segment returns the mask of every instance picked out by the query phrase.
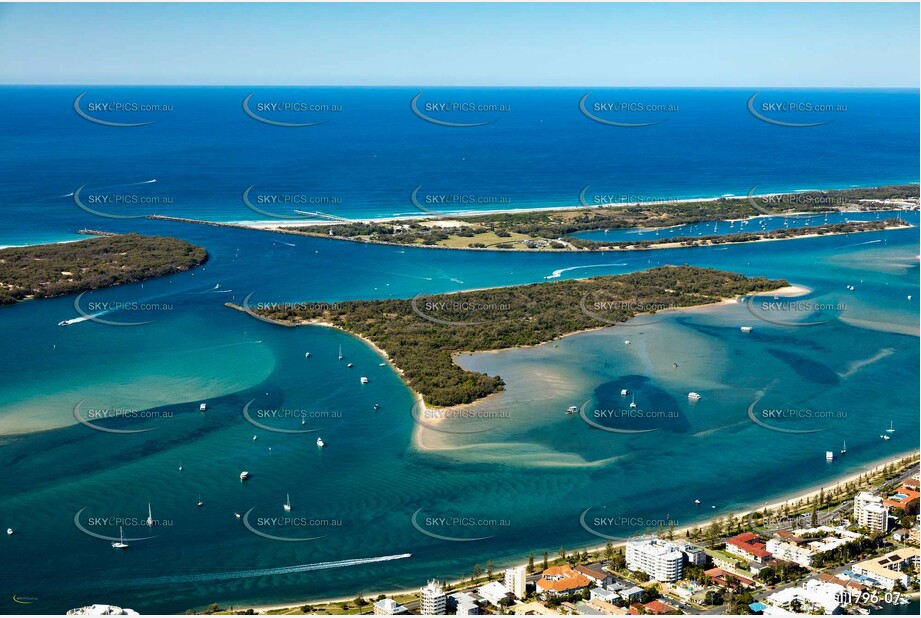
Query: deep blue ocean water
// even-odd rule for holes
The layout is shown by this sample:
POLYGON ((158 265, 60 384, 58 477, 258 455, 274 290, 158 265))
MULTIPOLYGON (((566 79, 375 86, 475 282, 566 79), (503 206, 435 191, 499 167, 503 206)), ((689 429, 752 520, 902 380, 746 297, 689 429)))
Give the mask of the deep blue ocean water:
MULTIPOLYGON (((17 531, 0 539, 0 570, 11 594, 37 599, 27 606, 0 599, 0 612, 52 613, 91 603, 115 603, 145 612, 178 612, 216 602, 237 607, 416 587, 431 577, 457 579, 491 558, 497 566, 525 560, 528 553, 603 544, 578 523, 585 508, 631 520, 605 533, 627 536, 644 528, 635 520, 695 523, 812 487, 918 446, 918 228, 792 241, 616 254, 489 253, 390 247, 170 222, 103 218, 81 211, 68 194, 83 185, 176 197, 163 213, 223 220, 256 219, 240 198, 245 187, 344 198, 336 215, 365 217, 415 212, 408 195, 420 184, 434 192, 510 192, 521 205, 577 205, 580 191, 683 197, 804 189, 917 181, 917 93, 817 92, 806 96, 847 100, 849 110, 824 127, 791 130, 755 120, 744 107, 750 93, 739 91, 653 91, 631 94, 662 102, 673 96, 681 109, 658 126, 626 128, 597 124, 579 113, 579 90, 470 91, 456 96, 511 104, 491 125, 464 128, 436 126, 411 114, 412 90, 324 90, 309 94, 344 107, 324 124, 296 129, 260 124, 240 109, 247 89, 130 89, 109 96, 175 104, 153 126, 110 128, 85 121, 72 110, 81 88, 3 89, 0 152, 7 196, 0 245, 71 239, 83 227, 175 235, 208 248, 210 262, 193 272, 87 294, 77 303, 149 303, 148 309, 112 311, 99 317, 114 322, 151 322, 140 326, 112 326, 88 320, 62 328, 57 322, 79 316, 73 296, 0 308, 0 338, 7 343, 0 367, 0 525, 17 531), (808 299, 840 307, 827 315, 798 314, 807 327, 769 323, 734 305, 566 338, 560 345, 463 358, 462 363, 505 376, 510 388, 500 401, 510 415, 488 434, 449 438, 465 450, 418 451, 413 445, 412 395, 375 353, 356 338, 320 327, 290 329, 266 324, 224 307, 225 301, 284 302, 382 298, 627 272, 681 262, 785 279, 812 289, 808 299), (657 433, 627 436, 602 433, 561 411, 587 399, 607 404, 628 384, 641 402, 680 413, 657 433), (762 389, 765 407, 833 411, 835 418, 797 422, 822 433, 791 436, 752 424, 745 410, 762 389), (84 418, 93 409, 156 410, 159 417, 99 421, 106 429, 153 429, 136 435, 99 432, 74 421, 77 406, 84 418), (280 434, 250 424, 242 413, 248 401, 252 410, 306 411, 305 425, 290 417, 261 419, 273 428, 317 430, 307 434, 280 434), (234 515, 252 510, 249 521, 262 533, 321 539, 286 543, 250 533, 234 515), (412 558, 329 569, 308 565, 405 554, 412 558), (275 525, 287 493, 303 524, 275 525), (80 528, 99 534, 138 538, 125 553, 80 528), (413 516, 428 531, 456 537, 492 536, 486 541, 450 542, 419 533, 413 516), (492 520, 492 524, 437 526, 441 516, 492 520), (847 439, 848 457, 827 464, 823 454, 847 439), (891 441, 878 439, 890 420, 897 427, 891 441), (148 502, 160 526, 144 526, 148 502), (688 390, 702 391, 705 399, 690 407, 688 390)), ((122 204, 108 214, 142 214, 137 204, 122 204)), ((268 101, 302 96, 286 89, 265 95, 268 101)), ((917 227, 917 213, 902 214, 917 227)))

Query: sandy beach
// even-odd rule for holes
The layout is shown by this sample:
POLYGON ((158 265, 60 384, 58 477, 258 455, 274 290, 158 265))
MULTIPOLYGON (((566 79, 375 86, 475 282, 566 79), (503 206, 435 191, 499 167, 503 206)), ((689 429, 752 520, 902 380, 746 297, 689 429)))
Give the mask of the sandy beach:
MULTIPOLYGON (((786 504, 791 505, 813 498, 823 492, 857 480, 865 474, 878 472, 888 465, 896 464, 905 458, 919 453, 916 449, 893 457, 889 457, 869 465, 858 472, 852 472, 838 478, 831 482, 800 491, 791 495, 767 497, 765 504, 751 505, 742 511, 731 513, 739 519, 747 518, 751 513, 762 510, 766 507, 774 511, 786 504)), ((353 600, 354 596, 327 599, 307 600, 301 602, 259 606, 253 606, 254 611, 261 612, 296 609, 304 605, 319 605, 353 600)), ((696 528, 701 528, 715 519, 728 515, 730 513, 718 512, 711 517, 674 530, 675 538, 685 536, 687 532, 696 528)), ((391 598, 401 595, 416 594, 424 582, 420 582, 418 587, 393 591, 382 591, 366 594, 365 598, 375 598, 379 593, 391 598)), ((606 543, 582 548, 572 548, 581 551, 598 552, 605 549, 606 543)), ((500 563, 495 565, 496 570, 528 565, 526 561, 509 564, 500 563)), ((466 578, 448 582, 448 585, 455 586, 467 581, 466 578)), ((614 547, 624 547, 625 542, 613 543, 614 547)), ((548 541, 548 547, 554 544, 548 541)))

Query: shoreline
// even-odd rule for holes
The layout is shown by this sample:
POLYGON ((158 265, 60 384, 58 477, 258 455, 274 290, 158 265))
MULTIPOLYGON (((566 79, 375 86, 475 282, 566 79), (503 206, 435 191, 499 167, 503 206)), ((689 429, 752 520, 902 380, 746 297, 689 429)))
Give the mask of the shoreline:
MULTIPOLYGON (((900 454, 871 462, 862 466, 860 472, 850 472, 830 480, 824 484, 811 486, 804 490, 802 488, 792 495, 786 494, 782 497, 773 498, 774 502, 765 503, 768 509, 775 510, 785 504, 790 504, 810 499, 826 489, 830 489, 855 481, 865 474, 879 471, 888 465, 897 463, 906 458, 919 454, 917 448, 900 454)), ((304 605, 323 605, 354 600, 355 594, 345 597, 327 598, 282 604, 247 606, 257 612, 264 612, 288 609, 298 609, 304 605)), ((424 584, 420 583, 419 587, 369 593, 354 593, 367 599, 371 599, 380 595, 390 598, 410 594, 416 594, 424 584)), ((720 512, 693 524, 674 529, 676 539, 686 534, 689 530, 703 528, 706 524, 729 514, 720 512)), ((740 520, 765 507, 765 505, 746 505, 739 513, 731 513, 740 520)), ((607 544, 574 548, 570 551, 587 551, 592 553, 604 550, 607 544)), ((495 566, 496 570, 523 566, 527 567, 527 560, 506 565, 500 561, 495 566)), ((464 579, 446 581, 447 586, 456 586, 468 580, 464 579)), ((612 542, 615 548, 623 547, 627 541, 612 542)))

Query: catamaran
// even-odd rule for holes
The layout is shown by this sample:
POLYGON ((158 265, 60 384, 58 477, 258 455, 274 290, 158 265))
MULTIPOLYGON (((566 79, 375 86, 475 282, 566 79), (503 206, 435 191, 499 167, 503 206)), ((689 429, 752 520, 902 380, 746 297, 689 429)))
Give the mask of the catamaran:
POLYGON ((888 433, 890 433, 894 432, 893 423, 894 422, 890 421, 890 428, 886 429, 887 434, 888 433))
POLYGON ((289 512, 293 509, 292 508, 290 500, 290 495, 286 493, 286 501, 283 506, 284 510, 289 512))
POLYGON ((126 549, 130 546, 124 542, 123 529, 120 525, 120 537, 119 541, 113 541, 111 544, 112 547, 118 549, 126 549))
POLYGON ((369 381, 367 377, 362 376, 360 379, 360 383, 363 384, 368 384, 369 381))

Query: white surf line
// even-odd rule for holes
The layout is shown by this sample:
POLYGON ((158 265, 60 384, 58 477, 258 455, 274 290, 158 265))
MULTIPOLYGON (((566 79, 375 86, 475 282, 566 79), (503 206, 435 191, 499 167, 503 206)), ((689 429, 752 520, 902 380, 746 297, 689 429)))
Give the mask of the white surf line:
POLYGON ((575 266, 556 270, 550 275, 543 278, 548 280, 558 278, 565 272, 581 269, 595 268, 599 268, 613 266, 626 266, 628 263, 612 263, 608 264, 603 264, 579 266, 575 266))
POLYGON ((180 575, 140 578, 129 580, 123 584, 141 586, 193 582, 208 582, 291 574, 346 567, 411 558, 412 554, 406 553, 395 555, 343 560, 263 569, 180 575))

